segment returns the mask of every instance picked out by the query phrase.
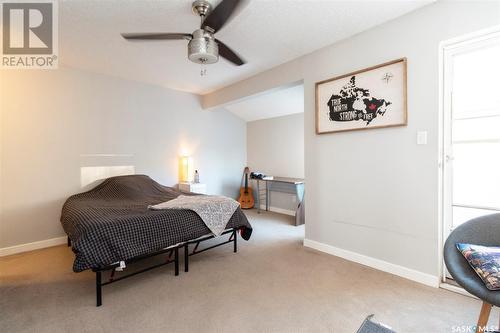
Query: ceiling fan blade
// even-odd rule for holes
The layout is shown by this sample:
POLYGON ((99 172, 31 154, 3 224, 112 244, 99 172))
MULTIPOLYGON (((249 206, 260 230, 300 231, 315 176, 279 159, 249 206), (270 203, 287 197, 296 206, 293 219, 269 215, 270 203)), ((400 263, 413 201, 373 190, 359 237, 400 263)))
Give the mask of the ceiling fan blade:
POLYGON ((184 33, 121 33, 122 37, 128 40, 184 40, 182 39, 188 40, 192 39, 192 34, 184 33))
POLYGON ((212 11, 208 15, 203 22, 201 26, 203 28, 209 27, 214 33, 222 28, 228 21, 231 16, 240 5, 246 1, 242 0, 222 0, 222 2, 212 11))
POLYGON ((240 66, 246 63, 243 59, 232 50, 226 45, 222 42, 220 40, 216 39, 216 41, 218 44, 219 51, 219 55, 236 65, 240 66))

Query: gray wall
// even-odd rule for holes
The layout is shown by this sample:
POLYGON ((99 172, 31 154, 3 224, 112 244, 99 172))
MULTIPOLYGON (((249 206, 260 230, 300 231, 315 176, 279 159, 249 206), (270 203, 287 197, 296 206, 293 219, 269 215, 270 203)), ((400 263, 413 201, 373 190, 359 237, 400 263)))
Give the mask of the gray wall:
POLYGON ((59 221, 61 206, 69 195, 81 191, 80 180, 80 167, 91 166, 134 165, 137 173, 147 174, 164 185, 176 185, 178 177, 178 156, 186 153, 193 156, 195 167, 200 170, 201 181, 207 183, 209 192, 236 197, 242 170, 246 160, 246 123, 227 111, 205 111, 201 109, 198 96, 164 89, 159 87, 71 69, 61 69, 53 71, 26 70, 22 71, 2 71, 0 185, 2 198, 0 216, 0 248, 63 236, 59 221), (91 154, 117 154, 121 156, 87 156, 91 154))
POLYGON ((441 41, 500 24, 500 1, 440 1, 348 39, 295 60, 203 97, 203 107, 211 107, 299 80, 304 80, 305 102, 305 170, 307 189, 306 238, 435 276, 439 275, 440 264, 439 259, 438 172, 439 64, 438 49, 441 41), (408 57, 408 127, 403 127, 320 135, 314 132, 315 86, 316 82, 395 59, 408 57), (428 130, 428 145, 416 145, 416 130, 428 130))
MULTIPOLYGON (((259 171, 269 175, 302 178, 304 177, 304 113, 248 122, 247 125, 247 163, 252 171, 259 171)), ((297 205, 295 195, 281 192, 271 192, 270 203, 272 207, 283 209, 294 212, 297 205)))

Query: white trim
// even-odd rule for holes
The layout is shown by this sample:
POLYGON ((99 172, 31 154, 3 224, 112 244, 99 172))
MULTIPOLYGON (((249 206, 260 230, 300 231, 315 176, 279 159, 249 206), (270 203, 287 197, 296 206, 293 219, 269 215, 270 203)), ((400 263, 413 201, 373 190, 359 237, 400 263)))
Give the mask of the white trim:
POLYGON ((440 280, 438 276, 435 276, 408 268, 371 257, 322 243, 308 239, 304 239, 304 246, 342 258, 351 261, 370 267, 420 283, 429 286, 437 288, 439 287, 440 280))
POLYGON ((67 237, 57 237, 59 238, 54 238, 40 241, 12 246, 10 247, 0 248, 0 257, 31 251, 59 245, 67 243, 67 237))
POLYGON ((488 39, 497 37, 500 32, 500 25, 496 25, 491 27, 477 31, 457 37, 442 41, 440 44, 440 49, 451 49, 464 46, 465 45, 471 44, 488 39))
POLYGON ((439 287, 442 289, 444 289, 453 292, 466 296, 476 299, 480 299, 475 296, 471 294, 464 289, 460 287, 447 283, 440 283, 439 287))
MULTIPOLYGON (((270 206, 269 209, 269 211, 274 212, 291 216, 295 216, 295 211, 291 210, 289 210, 277 207, 270 206)), ((265 211, 265 205, 261 205, 260 208, 260 209, 265 211)))

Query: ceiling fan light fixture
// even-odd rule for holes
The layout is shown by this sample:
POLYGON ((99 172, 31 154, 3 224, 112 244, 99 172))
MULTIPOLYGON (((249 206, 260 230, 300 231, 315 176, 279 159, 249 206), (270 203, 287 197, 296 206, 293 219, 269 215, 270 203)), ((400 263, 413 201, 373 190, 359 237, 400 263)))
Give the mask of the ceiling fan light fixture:
POLYGON ((210 3, 206 0, 195 0, 192 5, 193 12, 201 17, 201 21, 200 28, 191 33, 172 33, 168 32, 152 33, 121 33, 122 37, 128 40, 188 40, 188 59, 195 63, 204 65, 211 64, 218 62, 220 56, 237 66, 245 65, 245 61, 235 52, 220 40, 213 37, 228 21, 235 11, 245 0, 222 0, 213 10, 210 3))
POLYGON ((217 62, 219 58, 219 51, 217 43, 213 37, 203 29, 198 29, 193 34, 193 38, 189 41, 188 48, 188 57, 192 62, 200 64, 212 64, 217 62))

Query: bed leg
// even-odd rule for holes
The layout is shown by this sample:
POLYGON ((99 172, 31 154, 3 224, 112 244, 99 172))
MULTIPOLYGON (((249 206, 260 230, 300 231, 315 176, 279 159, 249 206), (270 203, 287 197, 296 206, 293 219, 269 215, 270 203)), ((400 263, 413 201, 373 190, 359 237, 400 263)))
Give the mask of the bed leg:
POLYGON ((96 271, 96 306, 98 307, 102 305, 102 292, 101 275, 101 271, 96 271))
POLYGON ((184 246, 184 271, 187 272, 189 271, 189 253, 188 244, 187 242, 184 246))
POLYGON ((175 276, 178 276, 179 274, 179 249, 180 248, 176 247, 174 253, 174 258, 175 272, 175 276))
POLYGON ((233 240, 234 244, 233 245, 233 250, 235 254, 237 251, 237 229, 234 229, 233 234, 234 239, 233 240))

